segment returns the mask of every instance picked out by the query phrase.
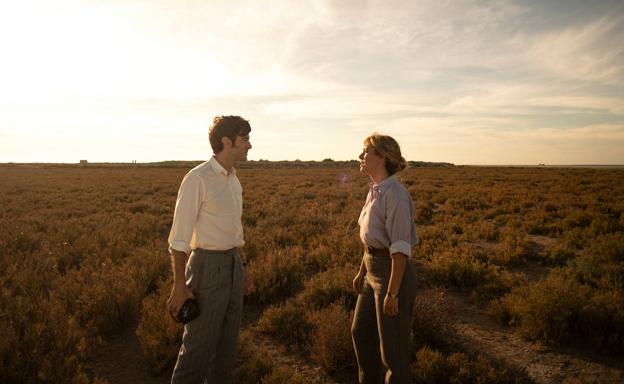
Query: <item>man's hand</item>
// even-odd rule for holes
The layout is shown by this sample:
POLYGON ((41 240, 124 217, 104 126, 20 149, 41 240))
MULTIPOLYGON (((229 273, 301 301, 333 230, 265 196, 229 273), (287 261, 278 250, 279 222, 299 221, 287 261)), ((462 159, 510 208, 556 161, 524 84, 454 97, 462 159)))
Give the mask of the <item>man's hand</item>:
POLYGON ((353 289, 357 292, 355 293, 361 294, 362 290, 363 284, 364 275, 362 273, 358 273, 355 277, 353 281, 353 289))
POLYGON ((177 317, 177 315, 185 301, 190 298, 194 298, 194 295, 191 289, 188 288, 185 283, 174 283, 172 290, 167 302, 167 306, 170 313, 177 317))
POLYGON ((392 298, 391 296, 387 295, 386 295, 384 300, 383 309, 383 313, 386 315, 390 316, 394 316, 398 315, 399 311, 398 302, 398 298, 392 298))

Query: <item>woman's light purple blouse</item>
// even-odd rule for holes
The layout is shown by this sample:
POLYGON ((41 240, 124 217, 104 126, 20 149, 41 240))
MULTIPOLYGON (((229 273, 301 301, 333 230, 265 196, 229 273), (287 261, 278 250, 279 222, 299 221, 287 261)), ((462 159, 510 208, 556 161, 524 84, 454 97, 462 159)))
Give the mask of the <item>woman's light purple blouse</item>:
POLYGON ((409 192, 394 176, 390 176, 378 184, 372 184, 358 221, 361 241, 367 246, 375 248, 388 248, 391 254, 400 252, 411 258, 411 246, 418 244, 418 238, 414 218, 414 205, 409 192))

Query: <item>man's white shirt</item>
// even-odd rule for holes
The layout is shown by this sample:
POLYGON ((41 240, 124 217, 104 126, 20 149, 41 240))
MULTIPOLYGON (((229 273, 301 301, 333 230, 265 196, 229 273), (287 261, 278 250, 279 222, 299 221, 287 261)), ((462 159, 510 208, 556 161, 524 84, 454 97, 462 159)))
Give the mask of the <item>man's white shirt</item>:
POLYGON ((225 250, 245 245, 241 220, 242 212, 242 189, 234 168, 228 173, 213 156, 210 160, 199 165, 188 172, 181 183, 176 202, 174 217, 169 239, 170 250, 172 249, 188 253, 193 249, 200 248, 212 250, 225 250))

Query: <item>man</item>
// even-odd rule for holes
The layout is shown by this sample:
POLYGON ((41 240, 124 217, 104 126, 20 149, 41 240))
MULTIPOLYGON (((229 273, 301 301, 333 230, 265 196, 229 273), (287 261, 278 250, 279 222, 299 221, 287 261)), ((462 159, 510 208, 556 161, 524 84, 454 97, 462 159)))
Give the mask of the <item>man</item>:
POLYGON ((237 161, 244 161, 251 146, 249 135, 251 128, 248 121, 238 116, 221 116, 214 119, 208 135, 214 155, 210 160, 199 165, 187 173, 180 186, 169 241, 174 279, 172 291, 168 301, 168 310, 173 314, 177 314, 187 298, 195 298, 199 306, 199 316, 185 325, 182 343, 171 380, 172 384, 187 383, 231 383, 234 362, 242 313, 244 291, 249 291, 244 275, 245 260, 239 249, 244 245, 242 222, 242 189, 234 168, 237 161))

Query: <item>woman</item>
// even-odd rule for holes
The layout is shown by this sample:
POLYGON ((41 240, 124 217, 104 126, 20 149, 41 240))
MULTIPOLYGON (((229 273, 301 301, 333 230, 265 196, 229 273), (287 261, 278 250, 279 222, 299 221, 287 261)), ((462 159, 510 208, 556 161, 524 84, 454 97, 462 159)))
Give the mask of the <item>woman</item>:
POLYGON ((393 175, 406 167, 405 159, 401 155, 400 147, 392 137, 374 134, 364 139, 364 148, 360 156, 360 171, 370 176, 370 190, 359 218, 360 236, 365 248, 365 253, 358 273, 353 280, 353 287, 359 293, 351 331, 358 364, 360 383, 382 383, 382 363, 385 370, 385 384, 411 383, 410 367, 410 329, 416 286, 414 271, 408 260, 411 255, 411 247, 418 242, 413 216, 414 208, 410 193, 393 175))

